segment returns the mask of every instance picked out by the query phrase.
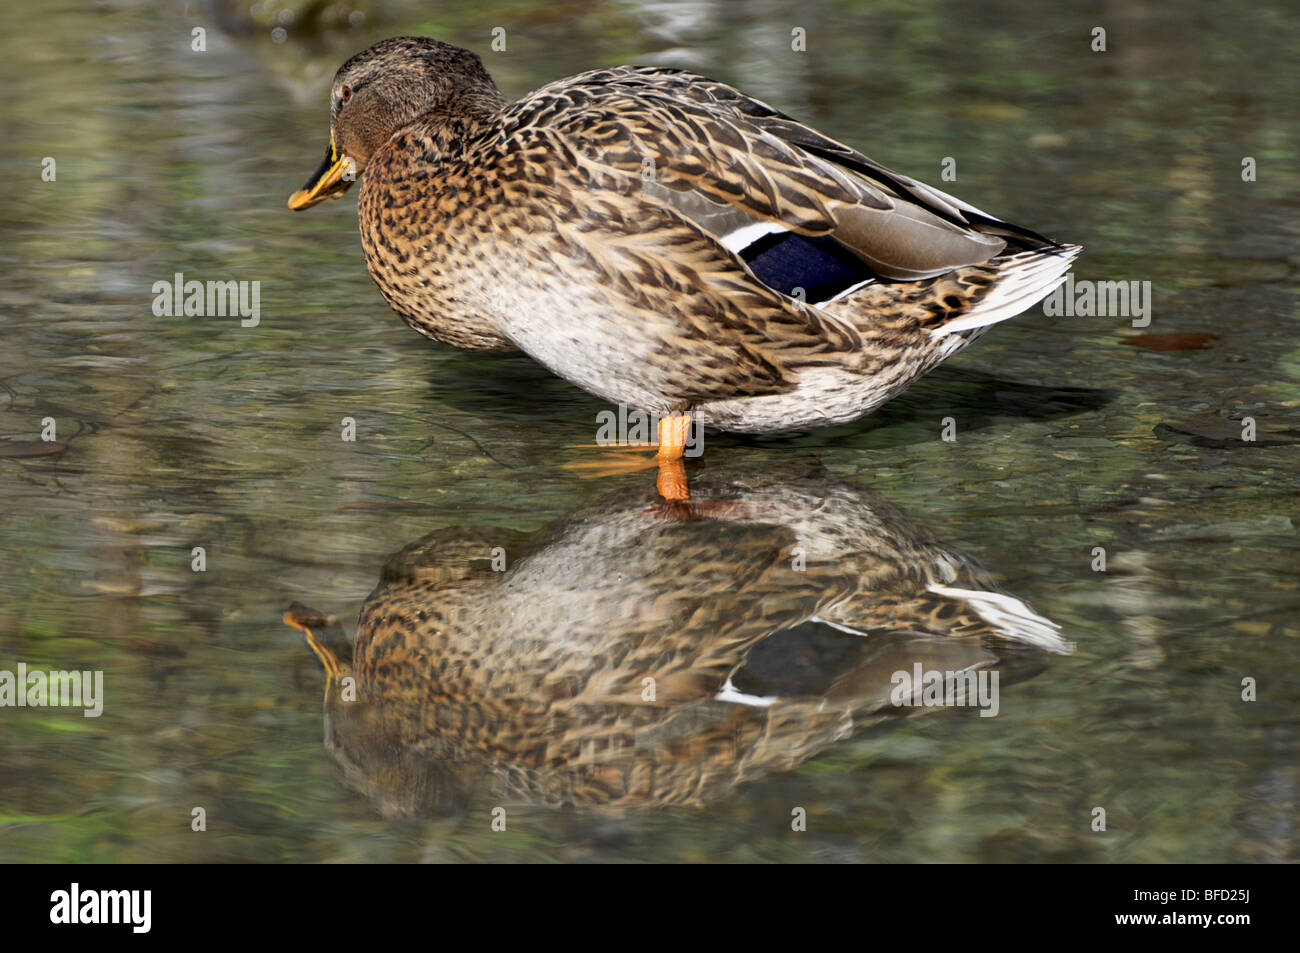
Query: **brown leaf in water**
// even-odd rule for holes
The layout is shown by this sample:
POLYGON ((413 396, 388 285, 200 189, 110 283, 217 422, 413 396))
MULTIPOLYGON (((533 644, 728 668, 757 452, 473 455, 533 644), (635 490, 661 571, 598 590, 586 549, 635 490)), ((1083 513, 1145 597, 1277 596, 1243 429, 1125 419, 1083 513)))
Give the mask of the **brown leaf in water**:
POLYGON ((1256 411, 1249 415, 1236 413, 1230 416, 1222 413, 1207 412, 1157 424, 1155 432, 1162 435, 1177 434, 1192 437, 1194 442, 1201 446, 1225 449, 1248 449, 1254 447, 1268 447, 1300 443, 1300 422, 1274 411, 1256 411), (1243 440, 1243 416, 1253 416, 1256 421, 1256 434, 1254 442, 1243 440))
POLYGON ((0 458, 17 458, 41 456, 59 453, 67 449, 67 444, 55 441, 40 441, 22 442, 0 441, 0 458))
POLYGON ((1209 346, 1209 342, 1218 339, 1218 335, 1207 333, 1169 333, 1167 334, 1146 334, 1123 338, 1122 343, 1126 345, 1157 350, 1184 350, 1203 349, 1209 346))

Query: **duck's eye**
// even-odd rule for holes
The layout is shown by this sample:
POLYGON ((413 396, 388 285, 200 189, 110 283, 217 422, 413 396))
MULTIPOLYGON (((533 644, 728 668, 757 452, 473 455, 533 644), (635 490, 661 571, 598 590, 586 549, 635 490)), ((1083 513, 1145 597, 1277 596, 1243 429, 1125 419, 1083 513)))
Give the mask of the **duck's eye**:
POLYGON ((353 92, 351 87, 345 85, 340 91, 340 99, 341 103, 346 104, 350 99, 353 92))

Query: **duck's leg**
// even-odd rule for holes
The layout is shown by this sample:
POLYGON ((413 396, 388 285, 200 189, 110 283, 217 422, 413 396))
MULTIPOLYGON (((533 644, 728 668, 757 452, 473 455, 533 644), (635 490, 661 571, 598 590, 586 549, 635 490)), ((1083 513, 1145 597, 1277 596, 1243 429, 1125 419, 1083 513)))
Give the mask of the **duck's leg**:
POLYGON ((683 457, 692 421, 691 414, 687 412, 661 418, 659 422, 659 449, 657 455, 659 466, 657 485, 659 492, 668 501, 683 501, 689 499, 689 494, 683 457))
MULTIPOLYGON (((668 501, 683 501, 689 499, 683 456, 690 436, 692 418, 689 411, 664 417, 659 420, 657 452, 650 458, 629 458, 631 454, 612 453, 598 460, 586 460, 565 464, 565 468, 582 471, 586 475, 596 477, 610 476, 658 467, 657 487, 661 495, 668 501)), ((608 451, 630 450, 635 451, 655 450, 656 445, 652 443, 602 447, 608 451)))

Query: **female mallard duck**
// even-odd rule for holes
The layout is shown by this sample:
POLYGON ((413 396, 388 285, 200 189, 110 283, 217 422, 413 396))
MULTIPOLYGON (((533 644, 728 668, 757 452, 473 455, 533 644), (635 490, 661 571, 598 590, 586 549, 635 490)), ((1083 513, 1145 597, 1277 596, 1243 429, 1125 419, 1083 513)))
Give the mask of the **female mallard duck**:
POLYGON ((443 529, 393 555, 360 612, 354 647, 333 618, 295 604, 285 619, 302 630, 326 671, 326 746, 352 786, 368 794, 386 815, 436 814, 463 809, 476 791, 512 801, 586 805, 604 810, 709 802, 745 780, 795 767, 838 740, 901 712, 892 696, 898 672, 999 670, 1002 685, 1043 665, 1047 653, 1071 652, 1057 625, 996 585, 977 563, 944 543, 892 504, 792 461, 764 467, 713 467, 697 485, 694 501, 662 504, 621 492, 593 501, 555 526, 515 545, 497 530, 443 529), (504 542, 508 551, 505 571, 494 571, 489 553, 504 542))
POLYGON ((603 398, 659 417, 661 457, 680 457, 691 419, 729 432, 764 433, 848 422, 870 411, 988 329, 1034 305, 1060 283, 1080 248, 1059 244, 895 172, 724 84, 680 70, 628 67, 595 70, 553 83, 511 104, 505 99, 474 53, 432 39, 400 36, 383 41, 347 60, 332 82, 330 143, 322 166, 288 202, 297 211, 344 192, 361 172, 360 227, 368 268, 386 300, 417 332, 455 347, 488 350, 521 349, 555 373, 603 398))

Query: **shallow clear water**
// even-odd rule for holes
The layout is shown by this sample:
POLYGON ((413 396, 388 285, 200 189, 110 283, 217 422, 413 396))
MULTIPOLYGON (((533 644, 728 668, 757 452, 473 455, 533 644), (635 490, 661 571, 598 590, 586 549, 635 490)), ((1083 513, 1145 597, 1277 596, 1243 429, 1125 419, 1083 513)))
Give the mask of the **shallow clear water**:
MULTIPOLYGON (((283 44, 237 4, 4 4, 0 34, 4 200, 0 205, 0 667, 103 670, 103 717, 57 708, 0 708, 0 859, 37 861, 642 860, 1295 861, 1300 683, 1300 326, 1296 320, 1297 18, 1280 3, 1226 13, 1210 3, 1049 10, 1036 3, 813 3, 523 4, 373 4, 353 30, 291 26, 283 44), (508 95, 596 65, 646 61, 685 66, 720 77, 905 171, 1000 215, 1086 247, 1077 278, 1152 282, 1152 324, 1137 330, 1126 317, 1046 317, 1039 309, 995 330, 877 413, 853 425, 759 441, 714 435, 690 474, 706 506, 683 517, 658 509, 649 472, 589 480, 573 469, 604 405, 517 356, 472 356, 423 341, 387 310, 363 269, 352 197, 294 216, 283 202, 320 160, 329 76, 344 57, 387 34, 423 32, 476 49, 508 95), (967 708, 903 717, 871 701, 891 672, 887 647, 940 663, 949 649, 906 604, 876 641, 795 630, 754 656, 739 691, 797 694, 782 751, 758 756, 773 711, 710 702, 674 712, 677 736, 624 705, 642 764, 717 778, 622 799, 578 796, 544 769, 512 787, 512 753, 460 775, 422 800, 398 770, 356 784, 323 744, 321 667, 282 613, 295 601, 338 616, 349 634, 389 555, 434 532, 433 564, 504 548, 516 573, 477 594, 472 625, 522 706, 542 705, 539 725, 596 765, 587 715, 554 719, 538 678, 648 638, 694 633, 688 655, 733 626, 747 631, 839 592, 868 629, 897 585, 872 576, 877 561, 916 576, 918 545, 982 564, 985 581, 1058 625, 1074 652, 993 650, 1005 673, 997 718, 967 708), (261 323, 153 315, 154 281, 187 278, 260 281, 261 323), (823 551, 798 591, 764 589, 746 570, 783 561, 802 538, 857 526, 844 548, 823 551), (1138 334, 1213 334, 1204 347, 1163 349, 1138 334), (738 720, 731 744, 688 744, 730 717, 738 720), (1088 48, 1095 25, 1108 29, 1108 52, 1088 48), (789 49, 794 26, 807 28, 807 53, 789 49), (506 27, 508 52, 489 51, 495 26, 506 27), (207 52, 191 51, 192 27, 206 27, 207 52), (206 809, 207 832, 190 831, 193 807, 206 809), (356 420, 356 442, 340 440, 341 418, 356 420), (1242 157, 1256 159, 1257 181, 1242 182, 1242 157), (943 158, 956 159, 957 181, 940 181, 943 158), (791 832, 793 808, 807 810, 807 831, 791 832), (1243 678, 1257 680, 1257 701, 1241 701, 1243 678), (1256 441, 1241 440, 1242 416, 1256 420, 1256 441), (492 831, 492 808, 506 808, 507 830, 492 831), (56 159, 56 181, 42 181, 42 157, 56 159), (191 571, 193 547, 205 549, 206 572, 191 571)), ((481 709, 458 697, 453 716, 402 740, 404 758, 436 760, 481 709)))

